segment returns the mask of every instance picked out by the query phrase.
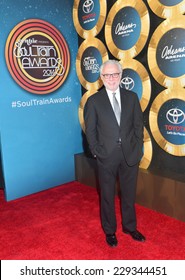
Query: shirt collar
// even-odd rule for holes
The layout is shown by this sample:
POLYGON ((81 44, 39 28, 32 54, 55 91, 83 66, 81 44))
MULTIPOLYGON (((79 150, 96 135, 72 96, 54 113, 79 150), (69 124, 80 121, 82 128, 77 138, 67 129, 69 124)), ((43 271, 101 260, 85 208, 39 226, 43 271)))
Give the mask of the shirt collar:
POLYGON ((115 95, 119 95, 120 92, 119 87, 118 87, 116 91, 112 91, 107 89, 106 90, 108 94, 112 94, 114 92, 117 94, 115 95))

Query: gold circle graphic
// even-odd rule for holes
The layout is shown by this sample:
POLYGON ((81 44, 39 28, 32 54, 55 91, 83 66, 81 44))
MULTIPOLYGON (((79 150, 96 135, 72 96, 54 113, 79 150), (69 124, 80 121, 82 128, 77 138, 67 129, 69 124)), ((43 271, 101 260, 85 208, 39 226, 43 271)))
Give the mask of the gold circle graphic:
POLYGON ((64 82, 69 72, 70 64, 70 55, 67 43, 66 42, 59 30, 49 23, 45 21, 37 19, 30 19, 21 22, 14 27, 9 34, 6 42, 5 51, 6 64, 10 73, 15 81, 24 89, 35 94, 48 94, 59 88, 64 82), (38 51, 40 47, 49 49, 45 65, 42 60, 45 55, 38 51), (50 57, 50 50, 47 45, 49 41, 51 45, 50 48, 53 48, 53 57, 50 57), (56 64, 51 64, 49 60, 53 59, 55 59, 56 64), (40 36, 37 46, 37 40, 35 36, 40 36), (41 79, 40 71, 43 74, 41 79), (31 72, 28 70, 30 69, 34 70, 31 72), (27 48, 23 45, 26 44, 27 48))
POLYGON ((185 89, 181 88, 176 88, 176 89, 172 91, 172 89, 167 89, 160 93, 156 98, 152 104, 149 115, 149 122, 151 131, 154 138, 160 147, 165 151, 170 154, 177 156, 184 156, 185 154, 185 144, 177 145, 173 144, 169 142, 164 138, 159 130, 158 123, 158 114, 161 107, 166 101, 168 101, 172 99, 179 99, 185 101, 185 89))
POLYGON ((92 29, 88 30, 83 29, 79 21, 78 14, 80 0, 74 0, 73 11, 73 20, 75 28, 77 32, 81 37, 85 39, 89 38, 94 37, 100 32, 103 26, 105 19, 107 11, 107 1, 105 0, 99 0, 100 4, 100 15, 97 24, 92 29))
POLYGON ((90 96, 96 93, 97 92, 90 91, 86 91, 88 92, 84 93, 81 99, 78 112, 79 120, 82 130, 85 132, 84 116, 84 108, 87 101, 90 96))
POLYGON ((150 78, 148 74, 148 73, 143 65, 139 62, 136 60, 132 59, 128 61, 120 61, 120 63, 122 66, 123 70, 126 69, 131 69, 135 71, 140 76, 142 83, 142 89, 143 87, 142 96, 140 102, 140 103, 143 113, 146 108, 150 100, 151 94, 151 83, 150 78))
POLYGON ((163 86, 167 88, 172 87, 179 87, 177 86, 184 87, 185 85, 185 74, 177 78, 173 78, 166 75, 159 69, 156 58, 156 52, 158 44, 164 34, 172 29, 176 28, 180 28, 185 29, 185 18, 184 16, 180 16, 176 19, 167 19, 159 25, 153 34, 149 44, 147 58, 148 56, 148 64, 151 72, 156 81, 163 86))
POLYGON ((86 80, 82 72, 81 65, 82 56, 84 52, 87 48, 92 47, 96 48, 100 53, 102 57, 102 62, 106 62, 104 61, 108 60, 108 53, 106 48, 102 42, 99 39, 95 38, 91 39, 93 40, 89 40, 89 39, 84 41, 79 48, 77 55, 76 62, 76 69, 78 77, 82 86, 86 89, 90 91, 96 91, 100 88, 102 87, 103 83, 100 77, 99 76, 98 80, 92 83, 86 80))
POLYGON ((168 6, 161 4, 161 1, 157 0, 148 0, 148 3, 152 11, 157 15, 162 18, 165 18, 176 17, 181 14, 183 15, 185 12, 185 2, 184 0, 180 3, 176 5, 172 6, 168 6))
POLYGON ((132 58, 138 55, 143 48, 148 38, 150 23, 148 10, 146 6, 143 2, 144 1, 126 0, 127 1, 117 0, 109 12, 105 25, 105 37, 107 45, 111 53, 117 58, 121 60, 122 59, 132 58), (112 37, 112 27, 113 21, 116 15, 121 9, 125 8, 127 7, 131 7, 135 9, 138 13, 140 15, 141 23, 141 31, 140 36, 138 40, 134 46, 128 50, 122 50, 117 47, 114 43, 114 41, 112 37))

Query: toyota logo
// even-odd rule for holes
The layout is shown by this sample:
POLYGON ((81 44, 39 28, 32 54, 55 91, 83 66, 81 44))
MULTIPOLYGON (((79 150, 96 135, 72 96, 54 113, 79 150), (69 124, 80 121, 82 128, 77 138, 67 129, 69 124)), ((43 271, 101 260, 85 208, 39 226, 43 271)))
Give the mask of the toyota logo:
POLYGON ((94 2, 91 0, 86 0, 83 5, 83 9, 84 13, 89 13, 93 10, 94 6, 94 2))
POLYGON ((185 119, 185 114, 182 110, 175 108, 168 110, 167 114, 166 112, 166 117, 169 122, 173 124, 178 124, 182 123, 185 119))
POLYGON ((120 84, 121 88, 125 88, 126 90, 130 90, 130 91, 134 88, 135 84, 133 79, 127 76, 128 77, 125 77, 122 79, 120 84))

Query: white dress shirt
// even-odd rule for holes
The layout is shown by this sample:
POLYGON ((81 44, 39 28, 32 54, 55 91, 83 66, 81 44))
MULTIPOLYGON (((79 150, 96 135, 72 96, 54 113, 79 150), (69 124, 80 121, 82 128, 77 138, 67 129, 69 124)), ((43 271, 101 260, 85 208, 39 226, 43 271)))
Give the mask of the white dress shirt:
MULTIPOLYGON (((121 111, 121 103, 120 92, 119 88, 115 91, 114 92, 116 93, 115 96, 119 104, 120 108, 121 111)), ((113 93, 112 95, 113 91, 111 91, 107 89, 106 89, 110 102, 112 106, 113 109, 113 93)))

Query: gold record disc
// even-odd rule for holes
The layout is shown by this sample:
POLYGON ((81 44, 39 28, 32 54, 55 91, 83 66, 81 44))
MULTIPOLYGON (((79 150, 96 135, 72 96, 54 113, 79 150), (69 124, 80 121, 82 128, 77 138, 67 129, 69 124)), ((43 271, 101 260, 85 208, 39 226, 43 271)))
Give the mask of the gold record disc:
POLYGON ((140 162, 140 163, 139 167, 143 169, 147 169, 149 166, 150 165, 153 153, 152 145, 150 136, 148 132, 144 126, 144 154, 140 162))
POLYGON ((183 88, 167 89, 160 93, 156 98, 152 104, 149 115, 149 122, 151 131, 153 136, 155 140, 162 149, 168 153, 175 156, 185 156, 185 89, 183 88))
POLYGON ((148 10, 146 6, 143 1, 133 0, 117 0, 109 12, 105 25, 105 37, 106 43, 110 51, 116 58, 121 59, 133 58, 139 54, 143 48, 148 38, 150 25, 149 14, 148 10), (120 13, 125 10, 124 14, 120 13))
POLYGON ((158 26, 156 30, 155 30, 149 43, 147 58, 149 67, 152 74, 156 81, 163 86, 167 88, 174 87, 184 87, 185 85, 184 57, 185 53, 184 47, 185 29, 185 16, 180 16, 176 19, 167 19, 158 26), (157 52, 158 48, 160 52, 160 59, 161 59, 159 63, 157 63, 157 52), (178 77, 172 77, 177 73, 174 73, 174 68, 176 64, 176 71, 180 73, 178 77), (161 39, 163 39, 164 43, 163 49, 159 44, 161 43, 161 39), (178 33, 179 31, 181 32, 181 37, 179 40, 177 36, 180 36, 178 33), (163 73, 160 69, 164 69, 164 72, 169 73, 168 75, 163 73), (178 66, 180 59, 183 61, 178 66), (179 43, 177 46, 175 46, 176 42, 179 43), (168 61, 169 64, 165 66, 168 61), (178 42, 181 40, 183 42, 178 42))
POLYGON ((160 0, 148 0, 148 3, 152 11, 158 16, 162 18, 163 18, 178 17, 178 15, 183 15, 185 12, 185 0, 184 0, 177 4, 167 6, 162 4, 160 0))
POLYGON ((82 130, 85 132, 84 116, 84 108, 88 98, 92 95, 96 93, 97 92, 90 91, 86 91, 88 92, 84 93, 81 99, 78 112, 79 120, 82 130))
MULTIPOLYGON (((130 69, 136 72, 139 76, 141 80, 142 84, 142 90, 140 99, 140 103, 143 113, 146 108, 150 100, 151 94, 151 83, 150 78, 147 71, 143 65, 139 62, 137 60, 131 59, 132 60, 124 61, 120 61, 121 66, 122 64, 123 71, 126 69, 130 69)), ((127 80, 130 80, 133 84, 133 85, 135 84, 134 80, 135 79, 131 77, 127 77, 127 80)), ((137 85, 136 87, 136 92, 137 90, 137 85)), ((127 88, 127 83, 126 86, 127 88)), ((133 90, 134 92, 134 87, 133 90)), ((131 88, 130 90, 132 90, 131 88)), ((122 84, 122 81, 121 82, 122 84)))
POLYGON ((74 25, 76 30, 79 35, 80 36, 85 39, 89 38, 94 37, 100 32, 104 24, 106 16, 107 10, 107 1, 105 0, 74 0, 73 11, 73 19, 74 25), (99 13, 99 17, 97 20, 97 11, 99 13), (98 5, 99 7, 99 12, 98 9, 98 5), (94 22, 95 24, 92 23, 94 22))
POLYGON ((76 62, 76 69, 79 80, 82 86, 89 91, 96 91, 102 87, 103 83, 100 77, 99 70, 100 67, 102 63, 109 59, 107 50, 103 43, 99 40, 99 39, 95 38, 90 39, 84 41, 79 48, 77 55, 76 62))

